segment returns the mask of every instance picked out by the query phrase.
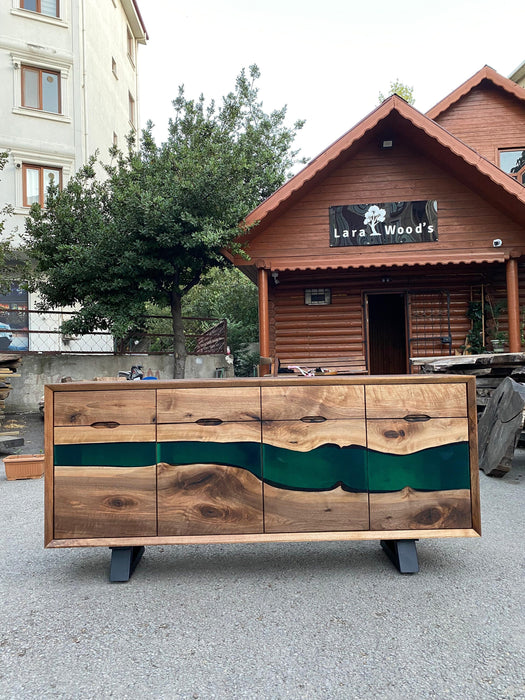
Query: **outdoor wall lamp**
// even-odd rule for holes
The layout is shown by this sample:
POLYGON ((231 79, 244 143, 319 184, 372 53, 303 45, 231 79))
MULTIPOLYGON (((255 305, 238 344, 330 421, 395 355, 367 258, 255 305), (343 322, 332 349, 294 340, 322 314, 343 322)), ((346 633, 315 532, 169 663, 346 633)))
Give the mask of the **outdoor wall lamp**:
POLYGON ((278 285, 279 283, 278 275, 279 275, 278 271, 277 270, 273 270, 271 274, 272 277, 275 285, 278 285))
POLYGON ((389 139, 384 139, 386 140, 382 140, 381 145, 381 149, 385 150, 390 149, 393 147, 393 140, 389 139))

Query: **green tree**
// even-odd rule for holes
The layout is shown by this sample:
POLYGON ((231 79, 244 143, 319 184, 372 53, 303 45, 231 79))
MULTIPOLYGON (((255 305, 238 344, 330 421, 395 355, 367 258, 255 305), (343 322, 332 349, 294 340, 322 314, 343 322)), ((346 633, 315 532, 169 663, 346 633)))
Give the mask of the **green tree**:
POLYGON ((183 303, 183 314, 187 316, 225 318, 228 323, 228 343, 233 354, 237 353, 245 344, 258 341, 258 298, 257 287, 243 274, 236 268, 213 268, 202 279, 185 297, 183 303))
POLYGON ((170 309, 175 352, 175 377, 184 377, 185 345, 182 324, 182 299, 210 268, 228 265, 220 251, 233 243, 243 217, 284 182, 298 154, 290 149, 302 121, 286 127, 286 107, 266 114, 257 92, 258 67, 251 65, 248 76, 243 69, 233 88, 218 107, 213 101, 207 104, 203 96, 196 100, 186 99, 183 86, 173 103, 175 114, 169 123, 168 139, 159 146, 154 142, 151 123, 144 132, 138 153, 131 138, 127 154, 112 150, 113 162, 105 167, 106 179, 96 179, 94 158, 72 178, 62 192, 51 188, 45 210, 33 205, 26 225, 25 244, 36 269, 30 286, 39 290, 45 308, 69 305, 78 308, 73 318, 62 325, 65 332, 85 333, 107 328, 119 339, 144 326, 147 302, 170 309))
POLYGON ((413 87, 407 85, 399 81, 399 79, 394 80, 390 82, 390 88, 386 96, 381 92, 379 92, 378 99, 378 103, 380 104, 388 97, 392 95, 396 94, 401 97, 412 106, 415 102, 415 98, 413 94, 413 87))
MULTIPOLYGON (((13 207, 9 203, 0 208, 0 291, 4 291, 8 288, 10 284, 8 271, 10 259, 13 253, 11 242, 11 238, 4 235, 6 219, 13 213, 13 207)), ((8 156, 8 152, 0 152, 0 172, 3 170, 7 162, 8 156)))

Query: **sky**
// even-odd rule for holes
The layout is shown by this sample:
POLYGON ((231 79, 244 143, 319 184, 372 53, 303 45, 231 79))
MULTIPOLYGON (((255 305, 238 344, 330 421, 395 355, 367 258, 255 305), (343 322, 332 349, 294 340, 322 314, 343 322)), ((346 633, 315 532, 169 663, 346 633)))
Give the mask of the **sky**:
POLYGON ((390 83, 398 79, 413 88, 416 109, 425 112, 486 64, 506 77, 525 60, 525 48, 522 30, 525 18, 525 2, 517 0, 315 0, 137 0, 149 37, 148 43, 139 49, 140 113, 142 126, 150 119, 155 125, 154 134, 159 142, 165 139, 173 101, 183 83, 187 98, 198 98, 201 93, 208 99, 218 100, 233 89, 240 70, 256 63, 260 69, 259 94, 266 112, 287 105, 289 126, 299 119, 307 120, 294 145, 303 157, 315 157, 377 106, 379 93, 388 94, 390 83))

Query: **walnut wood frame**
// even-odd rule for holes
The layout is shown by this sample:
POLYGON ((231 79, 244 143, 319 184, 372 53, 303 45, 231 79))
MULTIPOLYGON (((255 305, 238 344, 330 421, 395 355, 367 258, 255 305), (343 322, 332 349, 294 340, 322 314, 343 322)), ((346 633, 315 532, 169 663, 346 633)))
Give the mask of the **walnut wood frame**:
POLYGON ((321 541, 354 540, 396 540, 447 537, 477 537, 481 535, 478 458, 477 451, 477 425, 474 377, 405 375, 394 376, 340 377, 305 378, 301 377, 200 380, 175 380, 167 382, 152 382, 108 383, 76 383, 45 386, 45 546, 52 548, 85 547, 121 547, 176 544, 321 541), (466 391, 466 404, 465 409, 468 422, 468 444, 470 471, 470 493, 471 527, 432 529, 415 529, 335 531, 287 532, 154 536, 115 537, 109 532, 104 537, 80 537, 61 539, 55 538, 54 527, 54 397, 57 392, 131 391, 138 392, 165 389, 190 388, 206 391, 212 388, 239 390, 250 387, 275 387, 296 386, 315 387, 360 385, 367 387, 378 385, 419 385, 430 389, 432 385, 464 384, 466 391))

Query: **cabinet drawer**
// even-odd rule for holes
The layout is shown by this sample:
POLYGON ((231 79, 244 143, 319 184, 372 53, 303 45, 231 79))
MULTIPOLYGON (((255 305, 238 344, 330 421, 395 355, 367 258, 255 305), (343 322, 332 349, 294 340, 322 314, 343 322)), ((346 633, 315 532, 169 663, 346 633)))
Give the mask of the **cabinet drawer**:
POLYGON ((107 422, 115 423, 119 425, 132 424, 155 424, 156 406, 155 390, 138 390, 132 391, 119 390, 83 391, 73 391, 55 392, 54 397, 54 426, 68 426, 75 425, 84 426, 107 422))
POLYGON ((367 418, 402 418, 406 416, 451 417, 467 417, 467 391, 465 383, 453 383, 431 384, 427 383, 415 384, 366 385, 366 412, 367 418))
POLYGON ((156 425, 119 425, 105 422, 92 425, 71 427, 67 426, 58 426, 54 428, 54 441, 55 445, 96 443, 130 443, 155 442, 156 438, 156 425))
POLYGON ((157 393, 157 419, 159 423, 193 422, 210 420, 227 422, 232 421, 260 421, 260 392, 259 387, 239 387, 217 388, 202 387, 204 388, 164 389, 159 389, 157 393))
POLYGON ((251 421, 232 423, 224 423, 217 425, 210 425, 195 423, 188 423, 158 424, 157 429, 157 439, 159 443, 188 441, 197 442, 235 443, 242 442, 251 442, 259 444, 261 439, 261 426, 260 422, 251 421))
POLYGON ((364 418, 365 413, 364 404, 364 387, 357 385, 334 385, 326 386, 312 385, 261 387, 262 405, 262 420, 299 420, 305 417, 323 417, 328 419, 364 418))

